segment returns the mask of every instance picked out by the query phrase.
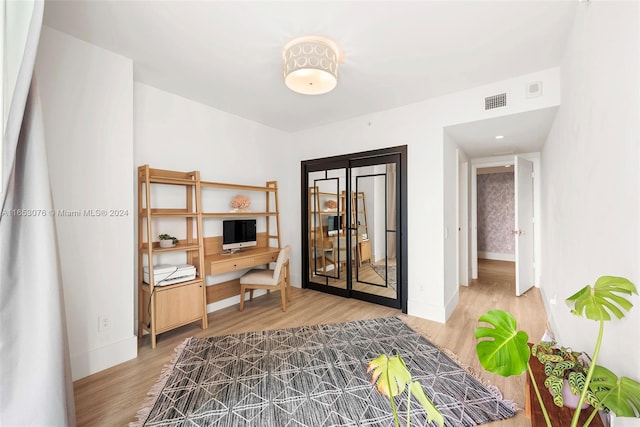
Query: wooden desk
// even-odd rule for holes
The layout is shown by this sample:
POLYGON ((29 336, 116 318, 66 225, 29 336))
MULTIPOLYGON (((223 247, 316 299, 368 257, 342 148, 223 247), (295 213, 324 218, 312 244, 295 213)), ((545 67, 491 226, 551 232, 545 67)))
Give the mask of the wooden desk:
MULTIPOLYGON (((574 409, 563 407, 559 407, 554 404, 552 395, 544 386, 544 382, 546 378, 543 364, 539 362, 537 358, 532 356, 530 360, 531 368, 543 401, 551 422, 554 427, 566 426, 570 425, 574 413, 574 409)), ((527 380, 525 403, 526 405, 526 416, 531 419, 531 427, 540 427, 547 426, 534 389, 529 374, 525 373, 527 380)), ((590 406, 581 411, 578 425, 582 426, 594 409, 590 406)), ((595 416, 589 426, 600 427, 604 425, 599 415, 595 416)))
MULTIPOLYGON (((205 249, 204 264, 204 270, 206 275, 217 275, 230 272, 247 269, 267 264, 271 262, 276 262, 280 251, 278 248, 263 246, 259 246, 251 248, 243 249, 237 253, 229 255, 223 255, 219 253, 220 249, 216 252, 207 254, 205 249)), ((239 277, 228 281, 206 286, 206 300, 208 304, 223 300, 240 294, 240 288, 239 277)), ((221 248, 221 240, 218 245, 210 245, 217 248, 221 248)), ((208 248, 208 243, 205 243, 205 247, 208 248)), ((215 237, 211 240, 215 243, 215 237)))
POLYGON ((267 264, 271 262, 276 262, 280 249, 271 247, 255 247, 251 248, 243 249, 241 251, 230 255, 216 254, 206 255, 204 258, 205 275, 216 275, 254 267, 267 264))

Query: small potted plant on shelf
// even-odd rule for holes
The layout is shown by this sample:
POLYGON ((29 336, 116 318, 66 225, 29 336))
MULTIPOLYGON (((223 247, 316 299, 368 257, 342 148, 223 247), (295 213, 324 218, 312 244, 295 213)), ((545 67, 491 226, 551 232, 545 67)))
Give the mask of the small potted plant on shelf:
MULTIPOLYGON (((577 427, 582 406, 585 401, 592 404, 593 408, 585 424, 589 424, 599 411, 613 412, 617 417, 631 417, 640 418, 640 383, 628 377, 618 377, 608 369, 596 364, 601 347, 605 322, 612 320, 612 315, 621 320, 634 305, 622 295, 638 294, 635 285, 624 277, 601 276, 592 287, 588 285, 565 300, 572 314, 599 322, 599 328, 592 359, 589 365, 573 370, 587 369, 583 385, 579 377, 575 380, 580 396, 572 418, 571 427, 577 427)), ((502 310, 491 310, 479 318, 479 322, 483 322, 491 326, 480 326, 475 329, 475 336, 479 341, 476 347, 476 352, 483 368, 487 371, 507 377, 528 371, 538 401, 541 407, 547 426, 551 427, 552 423, 543 402, 530 365, 531 350, 528 344, 528 333, 517 330, 517 322, 511 314, 502 310)), ((571 362, 563 364, 563 360, 554 357, 555 362, 551 366, 551 372, 545 372, 547 376, 559 378, 568 369, 571 362)), ((535 356, 541 352, 539 345, 535 356)), ((549 384, 556 383, 553 379, 549 384)), ((543 347, 542 354, 546 351, 543 347)))
POLYGON ((178 242, 178 239, 168 234, 160 234, 159 237, 160 241, 159 244, 161 248, 168 248, 176 246, 178 242))

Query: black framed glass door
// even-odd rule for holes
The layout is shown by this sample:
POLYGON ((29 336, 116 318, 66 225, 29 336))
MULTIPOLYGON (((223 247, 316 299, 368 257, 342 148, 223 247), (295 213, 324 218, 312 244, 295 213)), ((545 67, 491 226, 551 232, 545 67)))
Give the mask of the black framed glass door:
POLYGON ((406 175, 406 146, 313 160, 302 162, 302 193, 303 265, 303 287, 348 297, 356 298, 401 309, 406 313, 406 237, 406 175))

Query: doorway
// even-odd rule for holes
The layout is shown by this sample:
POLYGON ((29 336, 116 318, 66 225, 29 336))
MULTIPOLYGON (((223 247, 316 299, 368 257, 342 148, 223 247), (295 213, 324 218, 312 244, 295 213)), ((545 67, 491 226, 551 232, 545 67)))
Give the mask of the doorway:
MULTIPOLYGON (((495 218, 495 226, 487 225, 489 229, 498 234, 500 240, 513 244, 513 261, 515 261, 515 295, 520 296, 535 285, 535 265, 534 210, 534 162, 521 156, 514 156, 502 160, 490 162, 484 161, 474 163, 472 167, 471 196, 471 273, 472 279, 478 279, 478 259, 481 254, 480 251, 484 246, 481 233, 482 227, 481 223, 483 219, 479 188, 479 183, 482 170, 491 173, 497 173, 500 169, 507 168, 513 170, 512 177, 512 194, 506 197, 512 197, 513 209, 507 212, 484 213, 495 218), (499 218, 500 213, 508 215, 504 218, 499 218)), ((491 259, 496 257, 485 253, 485 257, 491 259)), ((489 192, 496 194, 495 190, 489 192)))
POLYGON ((407 299, 406 272, 406 146, 401 146, 346 155, 302 161, 302 207, 303 287, 401 309, 406 313, 407 299))
MULTIPOLYGON (((477 262, 477 240, 475 218, 476 187, 475 176, 477 168, 492 167, 503 167, 507 164, 515 165, 515 156, 523 158, 533 163, 534 176, 533 180, 532 197, 525 197, 532 205, 533 215, 528 219, 535 218, 535 223, 522 224, 526 229, 516 225, 513 230, 523 230, 522 236, 531 239, 529 249, 531 259, 521 264, 528 270, 519 275, 531 284, 539 283, 541 268, 539 261, 541 257, 541 228, 540 183, 541 163, 540 152, 554 121, 559 106, 552 106, 543 108, 511 114, 506 114, 474 121, 455 124, 444 128, 445 140, 455 145, 458 150, 458 205, 459 209, 458 222, 459 237, 458 258, 460 285, 467 285, 470 280, 478 277, 477 262)), ((519 294, 524 293, 525 288, 520 290, 519 294)))

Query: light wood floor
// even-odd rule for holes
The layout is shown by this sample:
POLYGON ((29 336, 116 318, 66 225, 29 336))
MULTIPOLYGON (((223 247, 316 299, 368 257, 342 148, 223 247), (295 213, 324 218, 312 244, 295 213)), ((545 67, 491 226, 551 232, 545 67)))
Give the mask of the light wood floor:
MULTIPOLYGON (((203 330, 195 323, 160 335, 156 349, 151 350, 148 336, 139 341, 139 354, 137 358, 74 382, 77 422, 77 426, 124 426, 133 421, 138 408, 157 379, 162 368, 171 358, 175 347, 190 336, 202 337, 314 324, 331 323, 380 317, 399 316, 415 330, 440 347, 454 353, 461 364, 480 376, 484 382, 498 386, 506 398, 515 401, 520 407, 524 406, 525 377, 502 378, 482 371, 476 358, 473 334, 479 316, 494 307, 510 311, 519 320, 519 328, 528 332, 533 339, 538 339, 545 329, 546 316, 538 290, 534 288, 521 297, 515 297, 513 262, 482 261, 479 266, 479 279, 466 287, 461 287, 459 304, 447 323, 442 324, 402 314, 397 310, 356 300, 342 298, 309 290, 293 288, 293 299, 286 313, 281 312, 278 292, 263 296, 246 303, 244 312, 239 314, 237 305, 209 314, 209 329, 203 330)), ((531 425, 520 410, 514 419, 489 424, 493 426, 506 426, 521 427, 531 425)))

